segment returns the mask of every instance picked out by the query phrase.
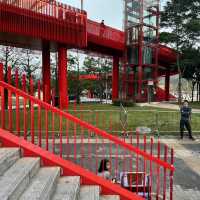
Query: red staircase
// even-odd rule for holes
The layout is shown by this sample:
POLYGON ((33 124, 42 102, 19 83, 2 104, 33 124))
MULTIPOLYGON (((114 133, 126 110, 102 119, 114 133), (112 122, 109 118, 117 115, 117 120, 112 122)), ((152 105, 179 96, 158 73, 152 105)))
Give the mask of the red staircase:
MULTIPOLYGON (((157 95, 157 101, 160 101, 158 102, 162 101, 166 101, 166 94, 165 90, 159 87, 158 86, 156 90, 158 91, 156 91, 157 95)), ((176 97, 171 94, 169 94, 169 100, 174 101, 176 100, 176 97)))
MULTIPOLYGON (((138 195, 142 190, 142 195, 149 193, 149 199, 161 199, 166 200, 168 195, 170 200, 173 200, 173 186, 174 162, 173 149, 169 149, 166 144, 163 149, 159 140, 155 145, 152 137, 148 145, 146 136, 141 140, 138 133, 135 140, 127 140, 118 138, 75 117, 70 114, 40 100, 40 90, 38 98, 33 96, 33 81, 30 79, 30 95, 27 91, 27 86, 23 80, 22 90, 11 85, 11 70, 9 70, 8 77, 8 83, 3 81, 3 65, 0 65, 0 79, 1 113, 0 117, 1 121, 0 140, 2 146, 13 147, 20 147, 24 156, 35 156, 41 158, 43 165, 48 166, 58 166, 62 168, 62 175, 81 176, 81 184, 93 185, 97 185, 101 187, 101 194, 110 194, 119 195, 121 200, 141 200, 145 198, 138 195), (133 189, 131 185, 126 189, 116 184, 110 182, 101 178, 96 175, 100 160, 105 158, 111 161, 111 167, 110 171, 113 177, 118 177, 119 172, 136 172, 136 181, 134 184, 134 192, 127 191, 133 189), (148 175, 148 185, 141 185, 138 173, 143 171, 144 177, 143 183, 145 182, 148 175), (8 90, 8 109, 5 109, 5 91, 8 90)), ((15 85, 19 86, 18 79, 19 81, 18 73, 15 73, 15 85)))

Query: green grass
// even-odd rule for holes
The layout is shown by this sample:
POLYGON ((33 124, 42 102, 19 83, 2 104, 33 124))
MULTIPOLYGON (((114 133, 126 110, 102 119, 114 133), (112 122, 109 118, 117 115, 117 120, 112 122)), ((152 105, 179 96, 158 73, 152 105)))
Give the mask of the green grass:
MULTIPOLYGON (((136 127, 144 126, 149 127, 153 130, 158 128, 161 133, 173 134, 179 130, 179 119, 180 115, 178 111, 173 111, 165 109, 157 109, 149 107, 141 107, 135 106, 126 108, 128 112, 128 120, 127 131, 135 131, 136 127)), ((114 106, 110 105, 94 104, 83 104, 81 105, 77 105, 75 112, 74 109, 74 105, 69 105, 69 113, 102 129, 114 134, 118 134, 123 131, 120 121, 120 111, 119 107, 114 106), (85 111, 79 111, 83 109, 85 111)), ((81 127, 78 126, 74 127, 74 125, 71 121, 67 124, 67 120, 63 118, 62 121, 62 129, 65 133, 67 125, 72 132, 68 133, 72 135, 75 127, 77 131, 77 135, 81 133, 81 127)), ((193 131, 200 131, 200 114, 192 114, 192 125, 193 131)), ((52 113, 48 112, 48 120, 47 122, 48 126, 48 130, 53 130, 53 117, 52 113)), ((60 129, 60 119, 58 115, 55 115, 54 129, 57 133, 60 129)), ((34 129, 38 131, 38 111, 35 107, 34 114, 34 129)), ((44 110, 42 110, 41 115, 41 129, 45 130, 45 123, 46 119, 44 110)), ((20 130, 23 130, 24 121, 23 110, 20 110, 19 116, 20 120, 20 130)), ((27 108, 27 118, 26 116, 27 124, 27 129, 30 130, 31 126, 31 121, 30 112, 27 108)), ((12 125, 14 132, 16 129, 16 114, 13 110, 12 119, 12 125)), ((6 110, 6 127, 8 130, 8 113, 6 110)), ((44 130, 43 134, 45 134, 44 130)))

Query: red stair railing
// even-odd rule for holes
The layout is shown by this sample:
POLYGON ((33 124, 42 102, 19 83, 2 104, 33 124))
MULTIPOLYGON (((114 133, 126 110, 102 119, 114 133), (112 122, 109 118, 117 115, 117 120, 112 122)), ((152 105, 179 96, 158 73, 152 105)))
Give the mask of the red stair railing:
MULTIPOLYGON (((136 138, 127 140, 118 138, 72 115, 44 102, 33 96, 33 81, 29 80, 31 95, 26 92, 25 77, 23 79, 23 91, 3 81, 3 66, 0 64, 0 75, 1 113, 1 127, 10 131, 17 135, 46 150, 58 155, 64 159, 69 160, 94 173, 97 174, 99 164, 102 159, 106 159, 110 160, 111 166, 110 171, 113 177, 118 178, 120 173, 127 174, 124 172, 135 172, 136 178, 135 187, 127 186, 130 190, 134 188, 134 192, 143 196, 149 193, 149 199, 173 199, 173 186, 174 160, 173 149, 169 149, 165 144, 163 149, 159 140, 156 145, 152 137, 148 144, 146 136, 141 140, 138 133, 136 138), (8 109, 5 109, 5 91, 8 90, 8 109), (142 183, 139 176, 139 172, 143 173, 142 183), (143 184, 148 179, 148 184, 143 184)), ((15 78, 16 85, 18 85, 18 72, 15 78)), ((8 80, 11 80, 11 71, 8 75, 8 80)))

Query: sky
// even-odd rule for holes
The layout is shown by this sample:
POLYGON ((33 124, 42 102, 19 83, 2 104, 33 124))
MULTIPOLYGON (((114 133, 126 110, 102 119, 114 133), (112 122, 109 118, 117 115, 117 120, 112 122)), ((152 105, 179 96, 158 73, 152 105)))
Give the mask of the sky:
MULTIPOLYGON (((88 18, 94 20, 98 22, 100 22, 104 19, 106 25, 108 25, 118 29, 121 29, 122 31, 123 12, 123 0, 83 0, 84 4, 84 10, 86 10, 88 15, 88 18)), ((62 2, 75 7, 80 8, 81 6, 81 0, 59 0, 62 2)))
MULTIPOLYGON (((84 4, 84 10, 86 10, 88 15, 88 18, 95 21, 100 22, 103 20, 106 25, 111 26, 118 29, 122 30, 123 26, 122 27, 123 21, 123 0, 83 0, 84 4)), ((81 7, 81 0, 58 0, 69 5, 79 8, 81 7)), ((166 0, 161 0, 163 6, 166 0)))

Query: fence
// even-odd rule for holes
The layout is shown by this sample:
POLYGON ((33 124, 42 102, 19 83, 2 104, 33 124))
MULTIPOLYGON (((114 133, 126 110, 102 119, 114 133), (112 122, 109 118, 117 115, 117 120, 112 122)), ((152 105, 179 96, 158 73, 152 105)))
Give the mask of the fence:
POLYGON ((63 44, 73 45, 73 47, 85 47, 87 44, 87 32, 86 28, 87 24, 87 16, 86 12, 72 7, 62 3, 58 3, 57 1, 37 0, 22 0, 18 1, 6 0, 0 0, 0 9, 1 13, 0 18, 0 28, 1 32, 15 33, 16 34, 25 37, 27 36, 35 38, 34 39, 38 38, 49 41, 49 40, 59 42, 63 44))
MULTIPOLYGON (((138 194, 142 191, 142 195, 145 195, 148 191, 150 199, 173 199, 173 192, 174 154, 173 149, 169 149, 167 145, 162 145, 159 140, 156 144, 152 138, 148 143, 145 135, 141 140, 138 133, 135 141, 131 139, 127 141, 120 139, 72 115, 50 105, 9 84, 8 84, 3 81, 3 71, 1 67, 0 72, 1 116, 1 127, 10 131, 16 130, 16 135, 29 141, 36 145, 56 154, 65 159, 70 160, 88 170, 93 171, 96 175, 99 164, 101 160, 107 158, 111 163, 110 171, 113 177, 118 177, 121 172, 136 172, 135 192, 138 194), (149 181, 148 185, 141 185, 139 181, 139 172, 144 173, 143 182, 146 182, 146 178, 147 176, 149 181), (8 91, 8 110, 5 109, 5 91, 8 91), (55 137, 55 127, 57 124, 59 134, 55 137), (30 127, 30 137, 28 134, 28 127, 30 127), (20 100, 23 106, 20 109, 20 100), (68 134, 70 130, 72 134, 68 134), (26 108, 28 104, 30 107, 26 108)), ((30 88, 32 88, 32 81, 30 81, 30 88)), ((135 199, 134 195, 128 199, 135 199)), ((129 189, 133 189, 131 185, 129 189)))
MULTIPOLYGON (((126 115, 126 121, 125 128, 121 121, 122 114, 120 109, 110 110, 88 110, 90 109, 85 110, 84 105, 82 105, 80 110, 69 110, 69 112, 79 118, 84 119, 90 123, 102 129, 117 135, 119 135, 125 131, 125 129, 127 133, 134 133, 138 127, 146 127, 151 129, 151 135, 158 134, 156 133, 165 134, 175 135, 179 132, 180 122, 180 111, 172 111, 168 110, 164 111, 160 110, 136 110, 128 109, 126 115)), ((194 112, 192 115, 191 125, 194 133, 200 133, 200 126, 199 122, 200 118, 200 113, 194 112)))

